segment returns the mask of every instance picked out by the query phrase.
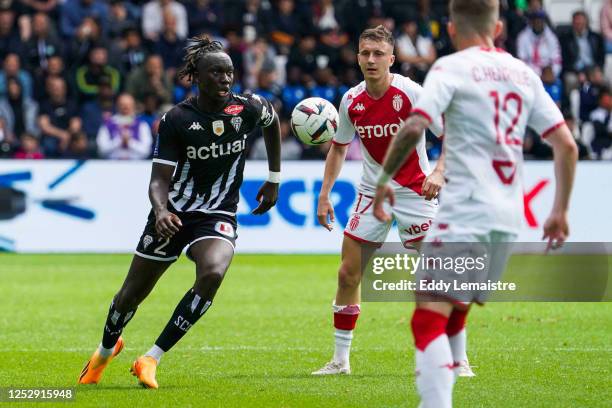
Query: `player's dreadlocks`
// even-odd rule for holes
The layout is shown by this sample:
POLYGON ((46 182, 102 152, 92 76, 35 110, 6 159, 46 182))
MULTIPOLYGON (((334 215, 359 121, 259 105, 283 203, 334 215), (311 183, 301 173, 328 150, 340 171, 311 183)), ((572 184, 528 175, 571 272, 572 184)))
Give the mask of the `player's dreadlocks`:
POLYGON ((183 60, 186 64, 178 73, 179 78, 187 77, 190 82, 193 80, 193 76, 197 71, 197 65, 200 58, 205 54, 224 51, 222 44, 218 41, 211 40, 207 35, 203 34, 193 37, 188 40, 188 44, 185 48, 186 54, 183 60))

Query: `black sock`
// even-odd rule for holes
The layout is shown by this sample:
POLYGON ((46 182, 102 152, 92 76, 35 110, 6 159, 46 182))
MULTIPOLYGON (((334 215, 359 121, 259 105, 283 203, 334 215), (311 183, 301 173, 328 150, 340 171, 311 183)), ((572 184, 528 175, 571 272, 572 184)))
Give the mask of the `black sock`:
POLYGON ((113 348, 114 347, 124 328, 136 312, 136 309, 122 313, 116 310, 114 298, 110 306, 104 329, 102 341, 102 346, 107 349, 113 348))
POLYGON ((209 308, 213 301, 204 299, 197 295, 193 289, 190 289, 177 305, 171 318, 155 343, 159 347, 166 352, 175 345, 209 308))

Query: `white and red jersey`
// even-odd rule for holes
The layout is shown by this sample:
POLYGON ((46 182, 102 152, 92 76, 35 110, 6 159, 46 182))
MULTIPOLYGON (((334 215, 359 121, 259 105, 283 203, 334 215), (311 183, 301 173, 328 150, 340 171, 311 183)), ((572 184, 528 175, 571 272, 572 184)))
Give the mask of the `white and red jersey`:
POLYGON ((527 125, 545 138, 547 134, 562 125, 564 121, 560 111, 546 92, 540 79, 526 64, 502 50, 479 47, 472 47, 437 60, 428 74, 424 84, 424 90, 413 110, 429 119, 444 115, 445 134, 446 170, 447 183, 441 192, 439 212, 436 221, 440 223, 453 223, 475 231, 499 231, 516 233, 521 226, 523 210, 523 197, 522 150, 523 138, 527 125))
MULTIPOLYGON (((363 160, 363 172, 359 190, 367 194, 374 193, 386 152, 393 138, 402 124, 410 114, 413 106, 422 91, 421 86, 409 79, 397 74, 393 74, 391 85, 382 97, 374 100, 367 92, 365 82, 362 82, 345 93, 340 104, 338 129, 332 143, 343 145, 350 144, 356 133, 360 137, 363 160)), ((392 184, 398 193, 404 193, 414 195, 421 195, 421 187, 424 179, 431 171, 425 148, 425 139, 423 135, 415 150, 406 160, 393 179, 392 184)), ((431 130, 439 137, 442 133, 442 123, 441 119, 431 126, 431 130)))

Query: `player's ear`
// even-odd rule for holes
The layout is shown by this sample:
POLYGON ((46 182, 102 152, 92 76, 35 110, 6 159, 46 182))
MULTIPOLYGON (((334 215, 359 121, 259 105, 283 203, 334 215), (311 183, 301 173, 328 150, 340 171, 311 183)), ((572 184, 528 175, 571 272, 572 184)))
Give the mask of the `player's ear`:
POLYGON ((447 31, 451 40, 456 34, 456 29, 454 24, 452 20, 450 20, 447 24, 447 31))
POLYGON ((497 20, 495 24, 494 34, 493 38, 495 39, 499 37, 502 33, 504 28, 504 24, 502 20, 497 20))
POLYGON ((393 54, 391 54, 390 58, 390 62, 389 67, 390 67, 394 64, 395 60, 395 55, 393 54))

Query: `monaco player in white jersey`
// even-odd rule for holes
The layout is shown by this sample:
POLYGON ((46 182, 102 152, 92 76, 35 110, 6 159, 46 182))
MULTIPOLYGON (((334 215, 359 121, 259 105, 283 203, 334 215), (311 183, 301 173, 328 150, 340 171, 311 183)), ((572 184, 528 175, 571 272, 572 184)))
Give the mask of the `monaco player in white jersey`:
MULTIPOLYGON (((362 273, 362 257, 369 257, 385 240, 392 225, 391 221, 381 222, 373 216, 372 203, 382 162, 393 137, 410 113, 421 92, 421 87, 409 79, 397 74, 390 74, 390 68, 394 61, 392 34, 382 26, 363 31, 360 37, 358 61, 365 80, 343 96, 339 111, 340 117, 338 129, 327 157, 323 184, 320 195, 317 213, 320 224, 331 231, 334 220, 334 211, 329 196, 344 161, 348 147, 355 135, 359 135, 363 157, 363 170, 356 207, 345 229, 342 251, 342 262, 339 269, 337 294, 333 305, 335 336, 335 351, 332 360, 319 370, 315 371, 313 375, 350 374, 349 352, 355 326, 360 310, 360 298, 359 289, 362 273)), ((419 138, 418 147, 403 163, 392 184, 399 198, 398 204, 393 210, 393 216, 397 222, 401 241, 407 246, 415 246, 423 239, 433 220, 437 209, 434 199, 443 183, 442 173, 444 160, 440 157, 435 170, 431 171, 425 149, 425 139, 423 131, 419 138)), ((442 132, 442 117, 429 127, 438 137, 442 132)), ((462 359, 466 375, 471 375, 466 355, 462 359)))
MULTIPOLYGON (((445 114, 446 185, 440 199, 441 203, 437 217, 425 240, 437 248, 445 247, 444 243, 475 242, 496 249, 488 260, 487 276, 493 280, 500 277, 509 256, 507 246, 493 244, 515 241, 523 212, 522 161, 522 141, 527 125, 540 134, 553 146, 556 188, 552 212, 544 226, 544 237, 549 239, 549 247, 555 247, 563 243, 568 234, 567 212, 577 156, 577 148, 559 110, 544 89, 541 80, 522 62, 501 50, 493 49, 493 39, 502 31, 502 23, 498 20, 499 0, 451 0, 448 32, 458 52, 438 60, 427 75, 422 94, 408 119, 397 135, 384 162, 383 171, 379 179, 374 207, 375 216, 383 221, 391 219, 382 205, 387 197, 393 206, 394 192, 388 182, 419 142, 421 133, 430 124, 431 119, 445 114)), ((452 406, 453 371, 459 351, 447 336, 449 328, 463 325, 470 302, 483 303, 482 292, 469 293, 469 301, 443 297, 437 292, 419 292, 417 296, 417 306, 411 322, 416 348, 416 385, 421 398, 421 407, 443 408, 452 406)), ((457 278, 457 274, 418 271, 424 278, 451 281, 457 278)))

